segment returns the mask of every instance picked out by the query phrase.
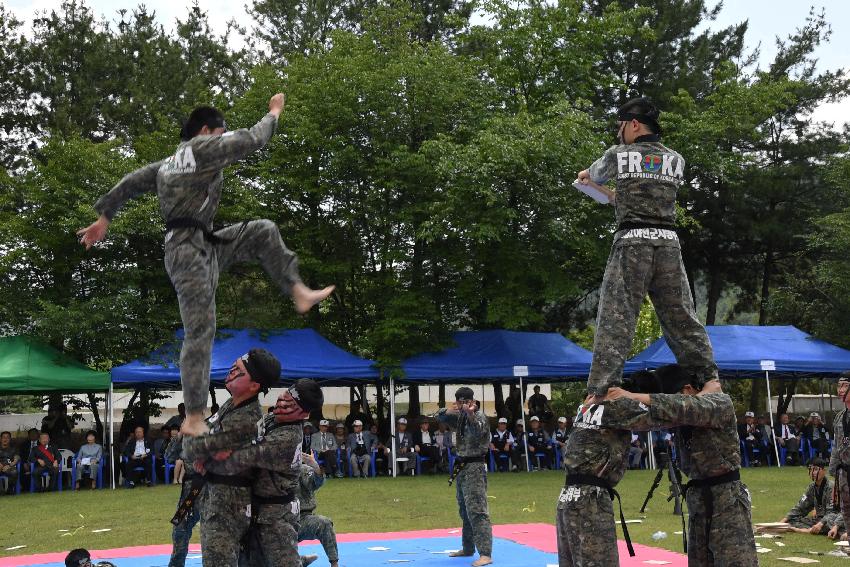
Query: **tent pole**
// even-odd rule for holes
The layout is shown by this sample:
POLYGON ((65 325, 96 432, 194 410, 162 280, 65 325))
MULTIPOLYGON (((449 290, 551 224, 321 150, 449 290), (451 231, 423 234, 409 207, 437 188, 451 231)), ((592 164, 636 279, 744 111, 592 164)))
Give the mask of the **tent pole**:
MULTIPOLYGON (((769 379, 769 371, 765 370, 765 374, 767 394, 767 408, 768 414, 770 421, 771 432, 775 432, 774 426, 774 422, 772 409, 771 404, 771 393, 769 379)), ((774 438, 773 442, 774 450, 776 458, 777 466, 781 468, 782 464, 780 461, 778 448, 777 444, 774 438)))
POLYGON ((824 395, 824 379, 820 377, 820 402, 821 414, 825 420, 826 418, 825 406, 823 397, 824 395))
POLYGON ((110 381, 107 400, 107 416, 109 457, 109 464, 111 488, 115 489, 115 469, 114 447, 113 400, 113 384, 111 380, 110 381))
POLYGON ((393 479, 397 476, 396 443, 396 428, 395 397, 394 386, 395 388, 394 377, 391 375, 389 379, 390 403, 390 412, 391 448, 392 472, 393 479))
MULTIPOLYGON (((522 376, 519 376, 519 382, 521 401, 521 412, 524 428, 525 429, 526 420, 525 407, 525 391, 522 376)), ((528 431, 525 431, 524 436, 525 454, 525 458, 528 472, 531 472, 530 463, 530 459, 528 447, 528 431)))
POLYGON ((654 471, 655 467, 654 449, 653 442, 653 431, 648 431, 648 451, 649 469, 654 471))

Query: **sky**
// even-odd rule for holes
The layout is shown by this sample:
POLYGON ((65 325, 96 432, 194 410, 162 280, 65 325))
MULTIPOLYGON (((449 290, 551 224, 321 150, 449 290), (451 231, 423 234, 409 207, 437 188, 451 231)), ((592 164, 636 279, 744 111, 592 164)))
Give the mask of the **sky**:
MULTIPOLYGON (((833 31, 831 41, 817 51, 820 70, 850 69, 850 0, 821 0, 808 2, 799 0, 726 0, 718 19, 706 26, 718 29, 746 20, 750 21, 746 39, 746 45, 749 51, 760 45, 761 61, 765 67, 776 53, 775 38, 787 36, 803 25, 810 9, 825 10, 833 31)), ((244 0, 199 0, 200 8, 207 12, 213 29, 218 32, 223 32, 228 21, 233 18, 241 25, 250 29, 253 22, 246 12, 244 0)), ((147 0, 143 2, 148 9, 156 12, 158 19, 169 29, 173 29, 175 18, 184 16, 192 4, 192 0, 147 0)), ((61 0, 0 0, 22 20, 29 24, 37 13, 56 8, 61 4, 61 0)), ((815 113, 816 119, 834 123, 837 127, 850 120, 850 97, 842 102, 822 105, 815 113)), ((131 10, 142 2, 136 0, 89 0, 85 3, 96 12, 105 16, 110 20, 118 21, 116 11, 122 8, 131 10)))

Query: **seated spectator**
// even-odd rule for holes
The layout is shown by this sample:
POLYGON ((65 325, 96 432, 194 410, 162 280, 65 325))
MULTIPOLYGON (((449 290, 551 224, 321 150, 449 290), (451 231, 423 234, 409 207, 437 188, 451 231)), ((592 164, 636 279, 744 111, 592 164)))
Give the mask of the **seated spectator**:
MULTIPOLYGON (((175 427, 179 430, 186 416, 184 403, 180 403, 178 406, 178 414, 170 418, 166 421, 165 426, 169 428, 169 431, 175 427)), ((216 412, 212 412, 213 414, 216 412)))
POLYGON ((136 484, 144 481, 145 486, 150 486, 152 452, 150 444, 145 437, 145 429, 141 426, 137 426, 134 430, 134 436, 125 446, 122 455, 127 459, 124 465, 124 476, 127 480, 130 488, 134 488, 136 484), (136 469, 143 469, 140 471, 136 469))
POLYGON ((800 464, 799 445, 798 431, 794 425, 790 424, 790 419, 787 413, 784 413, 779 416, 779 423, 775 426, 774 437, 778 449, 786 449, 786 463, 796 466, 800 464))
POLYGON ((820 415, 816 412, 812 412, 804 427, 803 434, 808 440, 815 453, 815 455, 824 459, 829 459, 829 434, 821 419, 820 415))
POLYGON ((182 436, 180 433, 180 425, 172 426, 170 431, 171 437, 164 451, 163 459, 166 464, 174 464, 172 484, 182 484, 186 472, 182 455, 182 436))
POLYGON ((28 429, 28 437, 26 440, 22 441, 19 447, 19 455, 21 463, 22 486, 29 487, 30 483, 30 475, 32 471, 30 459, 31 451, 38 445, 39 435, 39 430, 35 428, 28 429))
POLYGON ((7 485, 0 484, 0 489, 7 494, 14 494, 18 478, 17 464, 21 461, 17 451, 11 443, 11 432, 5 431, 0 434, 0 476, 0 483, 5 482, 7 485))
POLYGON ((447 424, 443 422, 438 422, 438 430, 434 434, 435 443, 438 448, 440 453, 438 469, 444 472, 449 472, 449 456, 451 453, 454 445, 453 440, 454 440, 453 433, 449 429, 447 424))
POLYGON ((157 470, 157 474, 160 481, 164 482, 165 464, 164 456, 167 445, 171 439, 171 427, 167 425, 163 425, 160 429, 160 436, 153 441, 153 452, 156 457, 157 470))
POLYGON ((774 441, 772 428, 771 430, 768 416, 762 415, 757 418, 757 426, 762 434, 762 442, 766 445, 765 452, 769 457, 772 451, 774 441))
POLYGON ((639 434, 632 432, 628 459, 629 469, 636 470, 641 468, 641 463, 644 455, 647 451, 646 445, 643 442, 639 434))
POLYGON ((311 449, 311 440, 313 433, 313 424, 309 421, 305 421, 302 427, 303 431, 302 444, 302 453, 309 453, 311 449))
POLYGON ((76 455, 77 477, 75 484, 75 490, 79 490, 82 475, 88 475, 90 488, 95 490, 98 474, 99 464, 103 457, 103 451, 102 446, 96 443, 96 431, 88 431, 86 434, 86 443, 80 447, 76 455))
POLYGON ((831 539, 837 539, 845 527, 842 515, 833 505, 833 482, 826 477, 828 462, 816 456, 809 466, 809 476, 812 481, 799 501, 781 521, 790 524, 794 532, 817 535, 826 535, 831 539))
POLYGON ((514 447, 515 443, 514 437, 507 429, 507 419, 503 417, 498 420, 496 431, 492 432, 491 437, 490 448, 493 453, 494 460, 497 470, 504 472, 509 468, 514 471, 518 471, 517 454, 514 447))
POLYGON ((671 457, 672 449, 673 445, 671 432, 667 431, 653 431, 651 432, 653 447, 653 452, 656 462, 656 467, 666 469, 668 465, 668 462, 671 457))
POLYGON ((353 432, 348 436, 347 445, 351 451, 350 462, 351 473, 353 477, 362 477, 364 478, 368 476, 372 450, 377 443, 377 439, 368 431, 363 432, 363 422, 359 419, 353 421, 353 432))
POLYGON ((65 567, 117 567, 112 563, 104 561, 104 562, 93 563, 89 552, 84 549, 76 549, 69 552, 65 559, 65 567))
POLYGON ((422 467, 422 471, 429 470, 432 472, 436 471, 440 462, 440 449, 437 444, 435 436, 430 430, 430 423, 426 417, 420 417, 419 430, 415 434, 413 440, 415 453, 420 456, 428 459, 428 461, 423 461, 422 467))
MULTIPOLYGON (((407 419, 401 416, 397 421, 396 441, 395 439, 396 449, 397 471, 399 475, 413 474, 415 470, 415 455, 413 438, 407 430, 407 419)), ((391 445, 388 443, 384 450, 387 460, 391 459, 391 445)))
POLYGON ((745 413, 744 423, 738 425, 738 431, 740 440, 744 442, 745 449, 751 466, 768 465, 763 435, 763 431, 759 428, 755 418, 755 414, 750 410, 745 413), (756 460, 755 453, 758 450, 758 460, 756 460))
POLYGON ((47 414, 42 421, 41 431, 48 433, 52 442, 55 447, 68 449, 70 446, 70 440, 71 434, 74 424, 73 420, 67 415, 67 405, 63 403, 50 406, 47 414))
POLYGON ((335 475, 338 479, 343 476, 342 472, 337 469, 337 443, 334 434, 329 432, 329 421, 324 419, 319 421, 319 432, 313 434, 311 440, 311 451, 315 453, 324 464, 322 466, 324 475, 329 476, 335 475))
POLYGON ((530 417, 536 417, 545 422, 551 419, 554 415, 552 411, 547 397, 539 392, 541 389, 539 385, 535 385, 533 389, 534 394, 528 398, 527 404, 530 417))
POLYGON ((528 443, 533 466, 535 470, 551 468, 554 463, 554 454, 549 435, 541 425, 540 419, 535 415, 530 418, 530 430, 527 434, 528 443), (542 454, 542 457, 536 456, 542 454))
POLYGON ((38 444, 31 450, 29 458, 36 481, 39 485, 39 491, 44 492, 54 489, 59 476, 59 464, 61 460, 61 455, 58 449, 50 443, 50 437, 48 433, 44 432, 39 435, 38 444), (47 477, 41 476, 47 472, 47 477))
POLYGON ((558 418, 558 425, 552 436, 557 446, 556 449, 560 452, 562 465, 564 462, 564 458, 566 455, 566 444, 569 434, 568 421, 566 417, 562 416, 558 418))
POLYGON ((379 434, 378 424, 373 423, 369 426, 368 430, 372 435, 375 441, 374 452, 376 474, 386 476, 390 474, 389 465, 390 458, 388 456, 392 442, 392 438, 388 436, 382 440, 379 434))
POLYGON ((517 470, 527 470, 531 460, 526 460, 526 434, 524 428, 524 423, 522 419, 517 419, 513 433, 514 441, 513 447, 514 461, 518 466, 517 470))
POLYGON ((348 437, 344 423, 338 422, 334 428, 334 437, 338 448, 344 453, 348 449, 347 441, 348 437))

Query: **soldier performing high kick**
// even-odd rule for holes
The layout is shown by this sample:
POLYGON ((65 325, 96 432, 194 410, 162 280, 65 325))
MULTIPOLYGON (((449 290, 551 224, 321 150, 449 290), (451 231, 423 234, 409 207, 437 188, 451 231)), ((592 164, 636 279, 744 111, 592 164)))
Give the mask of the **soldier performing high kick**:
POLYGON ((475 567, 492 564, 492 533, 486 492, 487 488, 486 461, 490 437, 487 420, 474 398, 474 394, 470 387, 460 387, 456 393, 456 404, 453 410, 441 409, 436 416, 439 421, 446 423, 457 431, 457 455, 450 483, 456 479, 456 496, 463 525, 462 530, 462 550, 449 554, 453 557, 473 556, 477 547, 480 557, 471 564, 475 567))
POLYGON ((181 429, 182 434, 193 436, 206 433, 204 414, 208 393, 212 346, 216 330, 215 295, 220 273, 236 263, 258 261, 283 292, 291 296, 299 313, 303 313, 330 295, 334 286, 312 291, 302 283, 298 271, 296 255, 285 246, 277 226, 269 220, 248 221, 213 231, 212 225, 222 193, 223 169, 265 146, 273 134, 284 105, 284 94, 277 94, 269 101, 269 111, 254 127, 226 133, 224 116, 212 107, 199 107, 193 111, 182 132, 182 141, 174 155, 141 168, 127 175, 94 205, 100 216, 97 221, 76 233, 87 249, 104 238, 111 220, 127 201, 149 191, 157 191, 161 215, 166 222, 165 249, 165 268, 176 291, 185 334, 180 357, 181 379, 187 414, 181 429))
POLYGON ((637 319, 642 303, 648 291, 666 339, 678 362, 706 381, 718 377, 717 369, 708 337, 695 312, 687 276, 682 262, 679 239, 675 231, 677 189, 683 183, 685 163, 681 155, 660 143, 659 111, 646 98, 632 99, 618 110, 620 144, 610 148, 588 169, 578 173, 578 182, 601 184, 616 178, 616 192, 600 186, 614 204, 618 224, 601 288, 591 370, 588 381, 588 391, 600 401, 610 387, 621 383, 623 367, 631 347, 637 319))

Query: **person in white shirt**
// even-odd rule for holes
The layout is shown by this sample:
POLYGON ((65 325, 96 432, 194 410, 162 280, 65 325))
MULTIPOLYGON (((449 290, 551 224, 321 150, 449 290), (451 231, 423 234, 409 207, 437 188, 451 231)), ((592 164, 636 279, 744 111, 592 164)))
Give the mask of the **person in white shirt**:
POLYGON ((343 475, 337 466, 337 442, 334 434, 329 431, 329 424, 328 420, 322 419, 319 423, 319 431, 311 435, 311 451, 317 455, 319 461, 323 461, 321 468, 323 469, 325 476, 335 476, 340 479, 343 475))
POLYGON ((142 481, 148 486, 151 486, 152 452, 151 446, 145 437, 145 429, 141 426, 137 426, 134 430, 134 436, 127 443, 124 448, 123 455, 127 459, 124 465, 124 474, 130 488, 134 488, 136 484, 142 481))
POLYGON ((429 461, 423 461, 422 468, 427 468, 433 471, 437 470, 440 460, 440 448, 437 443, 435 434, 430 431, 430 422, 424 417, 420 417, 420 429, 413 436, 415 452, 429 461))
POLYGON ((369 465, 372 451, 377 441, 371 433, 367 431, 363 431, 363 422, 360 420, 354 420, 353 425, 354 431, 348 437, 348 447, 350 451, 350 461, 351 475, 354 477, 368 477, 369 473, 369 465))

